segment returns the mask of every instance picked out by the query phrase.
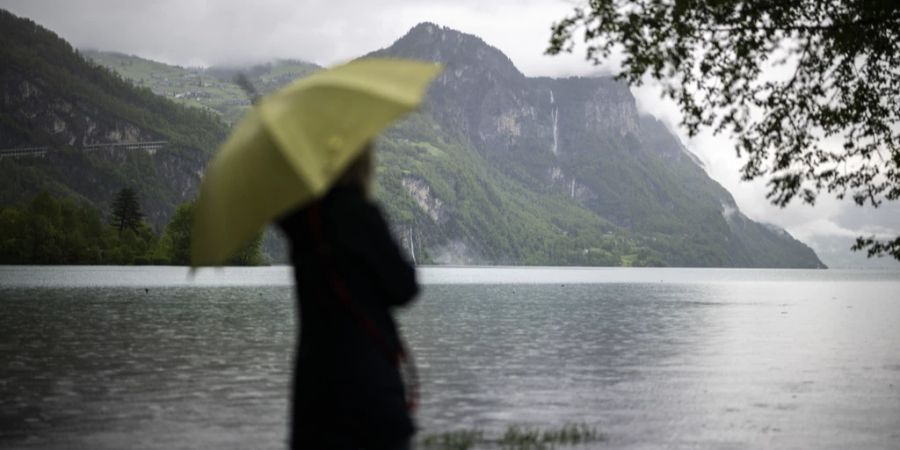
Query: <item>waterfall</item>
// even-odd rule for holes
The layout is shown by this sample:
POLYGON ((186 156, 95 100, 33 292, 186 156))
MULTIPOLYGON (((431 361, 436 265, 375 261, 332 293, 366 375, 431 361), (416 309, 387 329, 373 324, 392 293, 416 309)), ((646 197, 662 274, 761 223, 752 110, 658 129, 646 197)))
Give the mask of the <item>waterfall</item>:
POLYGON ((571 183, 571 197, 574 198, 575 196, 575 186, 576 182, 574 177, 573 176, 571 183))
POLYGON ((410 226, 407 233, 411 257, 413 264, 417 263, 414 249, 413 230, 411 226, 410 226))
POLYGON ((558 155, 558 108, 554 107, 553 111, 552 111, 551 115, 553 122, 552 130, 553 138, 553 144, 551 150, 554 155, 558 155))
MULTIPOLYGON (((553 144, 551 150, 554 155, 558 155, 558 107, 554 106, 552 111, 551 116, 553 123, 552 128, 553 140, 553 144)), ((553 92, 554 91, 550 90, 550 101, 551 105, 555 105, 555 101, 553 92)))

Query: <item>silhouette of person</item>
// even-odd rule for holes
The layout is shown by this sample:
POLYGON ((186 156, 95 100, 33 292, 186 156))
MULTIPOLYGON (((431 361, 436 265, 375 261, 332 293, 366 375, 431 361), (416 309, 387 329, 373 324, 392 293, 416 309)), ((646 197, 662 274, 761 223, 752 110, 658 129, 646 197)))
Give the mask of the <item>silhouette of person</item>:
POLYGON ((408 304, 418 292, 414 268, 406 259, 392 237, 380 210, 368 197, 373 173, 373 150, 370 142, 359 157, 350 165, 325 197, 312 204, 291 212, 279 220, 279 225, 289 238, 298 296, 300 329, 293 389, 291 447, 301 449, 364 449, 368 450, 409 449, 414 430, 411 412, 414 387, 404 384, 403 368, 407 355, 391 312, 393 308, 408 304))

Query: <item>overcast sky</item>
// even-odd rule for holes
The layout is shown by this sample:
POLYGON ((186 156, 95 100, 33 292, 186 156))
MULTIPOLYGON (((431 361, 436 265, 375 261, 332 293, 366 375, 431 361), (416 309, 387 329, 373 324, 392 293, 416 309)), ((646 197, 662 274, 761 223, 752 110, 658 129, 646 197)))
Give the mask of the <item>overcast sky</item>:
MULTIPOLYGON (((277 58, 297 58, 327 66, 391 44, 417 23, 428 21, 477 35, 507 54, 522 72, 530 76, 587 75, 614 71, 618 65, 614 60, 601 67, 590 66, 580 54, 551 57, 543 55, 552 22, 566 15, 580 1, 568 0, 259 0, 0 0, 0 7, 33 20, 50 29, 79 48, 119 51, 178 65, 197 66, 262 62, 277 58)), ((706 133, 690 140, 678 127, 680 116, 674 103, 660 99, 658 88, 649 85, 633 90, 640 109, 658 117, 680 136, 687 147, 703 160, 710 175, 731 191, 743 212, 753 219, 778 224, 825 255, 828 246, 848 247, 852 237, 861 234, 900 235, 900 201, 874 211, 823 197, 814 208, 796 203, 784 209, 771 206, 765 199, 766 187, 763 182, 741 183, 738 170, 741 164, 736 158, 730 138, 706 133)))

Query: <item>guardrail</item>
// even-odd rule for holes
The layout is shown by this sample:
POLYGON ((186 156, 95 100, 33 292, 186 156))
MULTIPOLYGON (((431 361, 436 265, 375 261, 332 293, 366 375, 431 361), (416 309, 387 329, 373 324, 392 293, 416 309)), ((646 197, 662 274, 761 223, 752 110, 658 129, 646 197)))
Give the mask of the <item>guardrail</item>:
MULTIPOLYGON (((116 143, 103 143, 87 144, 77 148, 84 151, 111 150, 142 150, 147 152, 152 155, 158 150, 163 148, 168 145, 168 141, 146 141, 142 142, 116 143)), ((0 149, 0 159, 5 158, 36 157, 45 157, 52 149, 48 146, 34 146, 30 147, 22 147, 16 148, 0 149)))
POLYGON ((41 146, 37 147, 25 147, 5 149, 0 149, 0 159, 5 158, 30 157, 44 157, 49 150, 49 146, 41 146))
POLYGON ((116 150, 120 149, 127 150, 158 150, 168 145, 168 141, 145 141, 143 142, 121 143, 107 143, 87 144, 80 147, 83 150, 88 151, 104 149, 111 150, 116 150))

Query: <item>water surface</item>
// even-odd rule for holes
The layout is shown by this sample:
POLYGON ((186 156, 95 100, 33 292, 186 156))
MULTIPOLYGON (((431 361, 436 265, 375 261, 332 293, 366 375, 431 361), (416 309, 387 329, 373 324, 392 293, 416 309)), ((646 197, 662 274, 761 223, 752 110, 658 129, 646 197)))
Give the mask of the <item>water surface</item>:
MULTIPOLYGON (((567 422, 586 422, 609 436, 595 448, 897 448, 900 433, 900 273, 883 271, 688 269, 495 268, 420 268, 424 291, 416 306, 400 312, 400 319, 421 371, 423 403, 417 416, 424 433, 472 427, 498 431, 511 423, 553 427, 567 422)), ((0 448, 283 448, 286 436, 289 384, 295 323, 289 267, 205 270, 192 275, 184 268, 81 267, 3 267, 0 278, 0 448)))

